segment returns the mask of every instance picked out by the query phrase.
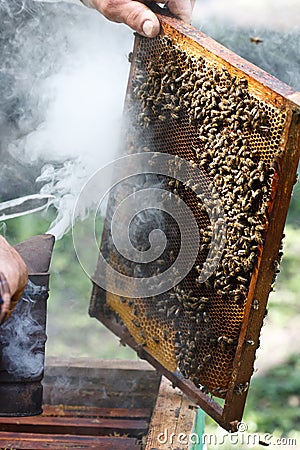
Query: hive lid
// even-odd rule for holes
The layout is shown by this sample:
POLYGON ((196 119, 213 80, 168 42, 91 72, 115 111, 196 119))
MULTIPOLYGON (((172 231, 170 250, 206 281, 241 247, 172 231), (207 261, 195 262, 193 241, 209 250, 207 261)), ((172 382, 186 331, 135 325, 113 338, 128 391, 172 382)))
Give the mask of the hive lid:
POLYGON ((269 293, 277 271, 281 254, 280 244, 300 154, 300 93, 231 52, 193 27, 167 15, 158 14, 162 30, 160 36, 150 40, 136 35, 124 113, 127 125, 125 140, 127 159, 122 160, 123 178, 111 192, 102 236, 101 253, 113 272, 104 267, 100 257, 93 281, 94 281, 89 314, 102 322, 141 356, 158 369, 223 427, 234 432, 241 421, 269 293), (154 236, 149 233, 159 225, 167 237, 167 244, 163 240, 157 240, 163 251, 153 262, 144 263, 141 254, 156 250, 154 236), (122 254, 122 244, 128 239, 139 252, 122 254), (133 200, 122 214, 117 212, 127 197, 133 200), (224 399, 223 406, 213 399, 214 396, 224 399), (181 258, 181 265, 173 269, 177 259, 181 258), (122 231, 129 229, 126 240, 122 231))

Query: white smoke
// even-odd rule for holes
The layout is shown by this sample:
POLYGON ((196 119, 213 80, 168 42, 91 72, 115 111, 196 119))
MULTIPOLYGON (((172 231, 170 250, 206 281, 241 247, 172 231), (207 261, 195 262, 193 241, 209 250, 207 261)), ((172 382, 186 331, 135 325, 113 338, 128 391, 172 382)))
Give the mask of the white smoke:
MULTIPOLYGON (((42 185, 40 193, 49 197, 48 207, 51 203, 57 208, 58 214, 51 232, 60 238, 70 226, 73 206, 77 196, 88 177, 95 171, 113 159, 118 146, 123 104, 128 76, 129 64, 126 56, 132 48, 132 31, 122 26, 109 23, 98 12, 67 4, 54 4, 25 2, 25 9, 30 10, 30 16, 24 12, 24 20, 18 19, 17 29, 11 38, 11 54, 6 56, 10 77, 12 77, 11 88, 17 104, 22 103, 22 110, 15 119, 16 129, 6 127, 5 138, 8 154, 15 161, 36 167, 38 164, 40 173, 31 183, 35 192, 26 192, 26 194, 37 193, 42 185), (17 53, 18 65, 14 60, 17 53)), ((16 23, 16 16, 11 14, 11 27, 16 23)))
POLYGON ((216 20, 222 21, 225 27, 228 23, 232 22, 240 28, 255 27, 265 30, 275 30, 283 32, 289 32, 292 28, 299 27, 299 0, 286 0, 283 2, 280 0, 242 0, 232 0, 229 2, 226 0, 203 0, 201 1, 196 1, 194 11, 194 20, 198 23, 205 23, 216 20))
POLYGON ((29 280, 26 290, 22 298, 16 306, 11 316, 0 328, 0 349, 2 353, 1 360, 2 369, 15 376, 28 378, 42 375, 44 367, 44 351, 46 339, 46 333, 42 309, 37 302, 45 302, 46 288, 37 286, 29 280))

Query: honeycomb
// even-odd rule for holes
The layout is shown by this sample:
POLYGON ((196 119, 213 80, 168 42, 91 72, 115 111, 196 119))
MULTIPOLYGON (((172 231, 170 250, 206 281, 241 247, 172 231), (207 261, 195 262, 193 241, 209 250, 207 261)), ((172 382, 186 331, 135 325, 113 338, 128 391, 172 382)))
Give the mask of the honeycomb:
POLYGON ((152 308, 140 299, 135 299, 135 300, 115 295, 108 293, 107 298, 107 304, 115 311, 119 314, 131 334, 135 339, 137 343, 144 347, 151 349, 157 360, 172 372, 176 370, 176 361, 174 358, 175 350, 174 346, 175 336, 174 330, 170 330, 167 326, 163 327, 161 321, 157 319, 147 320, 147 311, 152 308))
MULTIPOLYGON (((203 283, 199 283, 199 275, 207 262, 212 238, 212 227, 206 210, 207 206, 188 185, 178 182, 174 168, 174 177, 140 175, 126 182, 126 192, 134 192, 148 186, 159 185, 183 199, 193 213, 200 231, 201 243, 196 261, 192 269, 182 281, 167 292, 150 298, 127 298, 107 293, 106 302, 110 309, 116 312, 138 344, 142 346, 170 371, 178 371, 203 391, 225 399, 232 374, 233 364, 244 315, 250 284, 254 282, 268 228, 279 159, 284 149, 289 114, 282 105, 276 107, 273 102, 263 100, 256 90, 251 88, 242 72, 232 73, 223 65, 217 62, 204 50, 196 46, 189 47, 178 31, 169 33, 166 27, 163 33, 155 39, 138 38, 126 103, 127 130, 126 141, 127 152, 161 152, 179 156, 205 172, 214 187, 212 194, 221 199, 227 230, 227 240, 216 271, 203 283)), ((180 233, 173 220, 165 212, 153 211, 143 220, 134 224, 131 239, 134 246, 140 250, 147 250, 149 232, 159 223, 168 237, 168 245, 158 261, 145 265, 126 260, 113 246, 109 224, 120 192, 124 188, 121 183, 111 195, 102 242, 102 248, 109 263, 122 274, 148 279, 154 274, 161 273, 177 258, 180 246, 180 233)), ((206 180, 200 180, 207 191, 212 187, 206 180)), ((258 307, 258 299, 252 299, 254 309, 258 307)))

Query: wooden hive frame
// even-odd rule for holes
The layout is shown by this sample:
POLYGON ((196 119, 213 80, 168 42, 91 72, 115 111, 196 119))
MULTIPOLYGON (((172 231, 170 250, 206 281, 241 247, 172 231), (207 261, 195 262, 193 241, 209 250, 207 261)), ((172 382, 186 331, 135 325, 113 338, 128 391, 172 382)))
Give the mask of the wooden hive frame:
MULTIPOLYGON (((169 36, 174 42, 178 42, 192 54, 198 54, 207 59, 213 64, 226 69, 231 76, 246 79, 251 94, 280 111, 284 111, 286 118, 285 126, 280 145, 283 150, 277 162, 270 200, 268 227, 263 246, 256 262, 250 284, 244 310, 244 315, 236 348, 231 377, 223 407, 183 377, 179 371, 170 371, 158 360, 150 349, 142 346, 133 337, 124 323, 120 322, 118 314, 107 306, 112 296, 95 284, 91 298, 90 315, 97 318, 116 334, 125 343, 135 349, 140 357, 146 359, 202 408, 223 427, 230 431, 236 431, 243 414, 248 389, 237 393, 235 387, 248 385, 252 374, 254 361, 269 294, 275 272, 274 263, 278 258, 287 212, 298 165, 300 149, 300 93, 238 56, 188 24, 167 15, 158 13, 162 29, 161 34, 169 36), (259 298, 259 308, 255 307, 253 300, 259 298), (253 340, 257 345, 245 345, 253 340)), ((129 92, 136 67, 135 55, 143 38, 136 36, 129 85, 129 92)), ((102 271, 100 266, 96 271, 102 271)))

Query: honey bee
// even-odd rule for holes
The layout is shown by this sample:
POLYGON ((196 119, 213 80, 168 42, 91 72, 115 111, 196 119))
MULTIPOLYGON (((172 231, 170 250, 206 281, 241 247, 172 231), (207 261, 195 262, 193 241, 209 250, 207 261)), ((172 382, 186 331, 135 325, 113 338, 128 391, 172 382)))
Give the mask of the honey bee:
POLYGON ((221 344, 226 343, 224 344, 233 345, 234 342, 233 339, 228 337, 224 335, 223 335, 219 337, 218 336, 217 342, 221 344))
POLYGON ((215 395, 225 396, 228 390, 229 389, 225 389, 219 386, 220 387, 215 388, 213 392, 211 392, 215 395))
POLYGON ((259 301, 257 299, 253 299, 252 306, 252 307, 254 310, 258 310, 259 308, 259 301))
POLYGON ((145 340, 146 340, 146 334, 144 330, 141 330, 140 333, 141 337, 145 340))
POLYGON ((242 383, 235 386, 234 391, 234 393, 238 395, 242 395, 244 393, 248 390, 249 384, 247 381, 246 383, 242 383))
POLYGON ((207 361, 211 360, 212 356, 211 354, 208 354, 204 356, 202 360, 203 360, 204 363, 209 362, 207 361))
POLYGON ((201 386, 200 389, 200 391, 206 394, 209 394, 209 388, 206 386, 201 386))
POLYGON ((204 311, 202 315, 204 323, 208 323, 209 322, 209 318, 206 312, 204 311))

